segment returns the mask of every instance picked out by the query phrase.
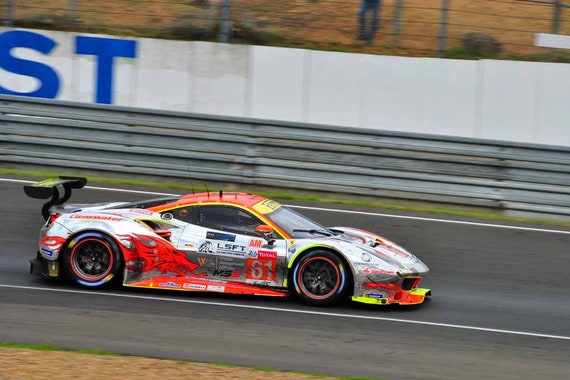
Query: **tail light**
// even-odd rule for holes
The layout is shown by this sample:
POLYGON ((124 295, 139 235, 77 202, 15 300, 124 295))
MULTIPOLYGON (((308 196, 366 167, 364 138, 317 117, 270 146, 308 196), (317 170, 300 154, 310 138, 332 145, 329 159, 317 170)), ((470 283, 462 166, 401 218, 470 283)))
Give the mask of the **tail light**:
POLYGON ((60 213, 51 213, 49 217, 46 224, 49 225, 50 225, 56 221, 61 215, 60 213))

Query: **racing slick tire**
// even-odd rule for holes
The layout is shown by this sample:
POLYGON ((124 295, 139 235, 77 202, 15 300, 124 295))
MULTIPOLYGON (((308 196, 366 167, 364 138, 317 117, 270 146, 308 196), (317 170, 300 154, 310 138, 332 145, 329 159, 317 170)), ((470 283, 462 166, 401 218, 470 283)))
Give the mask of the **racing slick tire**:
POLYGON ((101 232, 84 232, 73 237, 66 246, 63 257, 63 265, 66 275, 71 281, 80 286, 91 288, 101 288, 113 285, 120 281, 123 262, 121 251, 113 239, 101 232))
POLYGON ((295 263, 290 280, 295 294, 305 302, 315 306, 327 306, 339 303, 346 300, 352 286, 350 271, 346 264, 335 254, 331 252, 323 250, 318 250, 310 252, 303 256, 295 263))

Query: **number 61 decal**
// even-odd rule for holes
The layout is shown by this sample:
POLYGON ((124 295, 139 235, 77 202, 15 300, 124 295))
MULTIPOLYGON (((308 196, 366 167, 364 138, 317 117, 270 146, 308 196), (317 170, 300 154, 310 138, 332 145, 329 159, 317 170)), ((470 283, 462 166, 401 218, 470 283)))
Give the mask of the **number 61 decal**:
POLYGON ((276 269, 277 261, 274 259, 270 259, 248 258, 246 261, 246 279, 250 280, 269 281, 275 281, 276 277, 276 269))

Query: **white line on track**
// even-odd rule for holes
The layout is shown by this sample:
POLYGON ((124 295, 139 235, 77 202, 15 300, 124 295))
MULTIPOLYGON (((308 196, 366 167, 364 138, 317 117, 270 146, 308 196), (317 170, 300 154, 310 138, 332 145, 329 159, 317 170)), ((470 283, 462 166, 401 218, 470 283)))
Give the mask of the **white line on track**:
POLYGON ((418 220, 423 221, 447 223, 477 226, 509 229, 539 232, 566 234, 570 234, 570 231, 548 229, 528 227, 508 225, 495 224, 475 222, 463 221, 444 219, 410 216, 399 215, 379 213, 345 210, 333 209, 316 207, 302 206, 288 206, 295 208, 313 210, 355 214, 371 216, 379 216, 393 218, 418 220))
MULTIPOLYGON (((390 214, 369 212, 349 210, 344 210, 328 208, 291 205, 287 205, 288 207, 302 209, 330 212, 353 214, 358 215, 375 216, 391 218, 406 219, 433 222, 467 225, 483 227, 508 229, 525 231, 551 233, 570 235, 570 231, 551 229, 498 224, 475 222, 447 219, 431 218, 390 214)), ((90 186, 86 186, 85 188, 96 190, 152 195, 163 196, 175 196, 179 194, 124 189, 90 186)), ((0 178, 0 182, 32 183, 34 181, 20 180, 14 179, 0 178)))
POLYGON ((247 305, 218 302, 181 299, 161 297, 133 295, 105 292, 48 288, 0 284, 0 288, 18 289, 22 290, 66 293, 86 295, 93 295, 154 301, 183 303, 247 309, 282 312, 287 313, 316 315, 328 317, 335 317, 368 320, 374 320, 399 323, 449 328, 514 335, 564 340, 570 340, 570 336, 553 335, 511 330, 498 329, 442 323, 391 318, 372 316, 335 313, 316 311, 271 307, 247 305))

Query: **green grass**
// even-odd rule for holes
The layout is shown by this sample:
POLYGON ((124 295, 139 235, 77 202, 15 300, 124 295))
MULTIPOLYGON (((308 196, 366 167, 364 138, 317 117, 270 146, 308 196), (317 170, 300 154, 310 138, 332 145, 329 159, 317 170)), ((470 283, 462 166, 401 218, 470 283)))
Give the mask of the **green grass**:
MULTIPOLYGON (((408 200, 373 197, 345 194, 325 193, 303 190, 241 185, 209 182, 208 190, 214 192, 220 189, 227 191, 240 191, 253 193, 277 200, 284 201, 316 202, 325 204, 372 208, 380 210, 393 210, 425 213, 429 214, 481 219, 496 221, 505 221, 529 223, 544 225, 551 225, 570 226, 570 221, 549 219, 516 217, 504 214, 503 210, 472 206, 408 200)), ((111 176, 92 176, 63 170, 58 172, 44 171, 27 171, 15 169, 0 169, 0 175, 14 175, 26 177, 31 177, 36 180, 56 177, 63 174, 67 175, 84 176, 88 178, 88 184, 96 183, 148 188, 177 190, 181 192, 198 192, 207 190, 203 185, 191 185, 188 179, 174 179, 166 181, 154 182, 148 180, 149 177, 135 178, 130 178, 111 176)))
POLYGON ((16 344, 4 342, 0 342, 0 347, 4 348, 19 349, 28 349, 40 351, 49 351, 68 352, 88 354, 96 355, 115 356, 122 356, 108 351, 102 350, 69 350, 58 348, 46 343, 34 345, 16 344))

